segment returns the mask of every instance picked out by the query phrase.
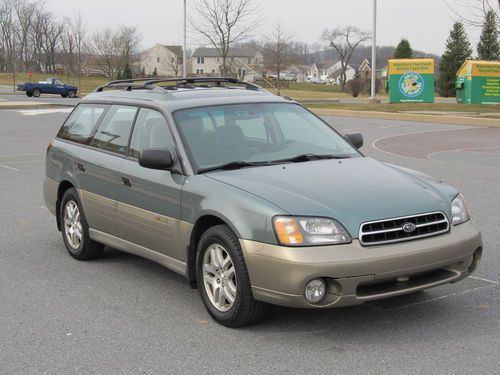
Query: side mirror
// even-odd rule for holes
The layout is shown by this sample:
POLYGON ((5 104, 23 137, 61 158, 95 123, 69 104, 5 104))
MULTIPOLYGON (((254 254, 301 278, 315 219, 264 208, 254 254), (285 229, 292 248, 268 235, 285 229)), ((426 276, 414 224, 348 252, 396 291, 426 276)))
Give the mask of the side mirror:
POLYGON ((356 148, 359 149, 363 146, 364 142, 362 134, 358 133, 354 133, 356 134, 349 134, 345 135, 345 139, 350 143, 356 148))
POLYGON ((145 168, 159 170, 170 170, 174 164, 172 156, 168 149, 160 148, 153 149, 146 149, 141 152, 139 158, 139 165, 145 168))

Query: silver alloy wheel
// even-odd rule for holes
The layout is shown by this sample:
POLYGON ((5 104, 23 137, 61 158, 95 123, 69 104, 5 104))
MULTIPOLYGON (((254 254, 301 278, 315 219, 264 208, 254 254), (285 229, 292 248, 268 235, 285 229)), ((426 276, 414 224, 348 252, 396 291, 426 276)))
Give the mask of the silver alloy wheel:
POLYGON ((75 250, 79 248, 82 241, 83 235, 83 230, 81 222, 81 218, 78 206, 73 200, 69 200, 66 204, 64 211, 64 228, 65 234, 67 241, 71 248, 75 250))
POLYGON ((204 286, 211 303, 220 311, 225 312, 229 310, 233 305, 236 297, 237 291, 236 271, 231 257, 227 251, 222 245, 216 243, 209 246, 204 255, 203 260, 203 276, 204 286))

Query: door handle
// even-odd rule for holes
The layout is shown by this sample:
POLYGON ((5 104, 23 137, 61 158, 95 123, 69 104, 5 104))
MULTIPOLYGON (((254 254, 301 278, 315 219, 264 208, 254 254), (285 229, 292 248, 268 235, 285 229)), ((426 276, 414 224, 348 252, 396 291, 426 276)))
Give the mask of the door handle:
POLYGON ((82 172, 85 172, 85 168, 83 164, 79 162, 77 164, 77 169, 82 172))
POLYGON ((132 184, 130 179, 126 177, 121 177, 121 181, 122 185, 126 186, 127 187, 132 187, 132 184))

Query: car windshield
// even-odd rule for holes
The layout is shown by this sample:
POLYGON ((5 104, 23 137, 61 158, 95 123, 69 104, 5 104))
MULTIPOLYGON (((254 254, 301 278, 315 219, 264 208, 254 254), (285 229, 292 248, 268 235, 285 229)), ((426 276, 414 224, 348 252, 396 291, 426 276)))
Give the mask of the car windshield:
POLYGON ((260 104, 248 103, 250 104, 227 105, 197 108, 175 111, 174 117, 191 160, 198 172, 209 169, 215 169, 219 166, 229 165, 237 167, 261 165, 286 161, 294 162, 316 160, 328 157, 359 157, 360 153, 328 125, 311 113, 297 104, 287 103, 270 103, 260 104))

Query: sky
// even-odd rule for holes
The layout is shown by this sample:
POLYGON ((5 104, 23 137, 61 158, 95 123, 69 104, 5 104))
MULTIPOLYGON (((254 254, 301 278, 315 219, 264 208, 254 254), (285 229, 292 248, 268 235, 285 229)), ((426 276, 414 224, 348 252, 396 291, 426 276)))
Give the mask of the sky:
MULTIPOLYGON (((143 48, 148 48, 157 43, 166 44, 182 44, 182 0, 46 0, 47 8, 62 17, 72 17, 80 13, 91 31, 121 23, 137 27, 140 31, 143 48)), ((256 30, 254 35, 257 39, 270 33, 275 25, 279 24, 296 40, 311 43, 325 43, 320 39, 323 29, 354 25, 371 31, 372 23, 372 0, 260 0, 263 20, 262 25, 256 30)), ((408 39, 414 49, 441 55, 445 48, 445 43, 452 25, 456 17, 446 3, 454 0, 378 0, 378 24, 377 39, 378 45, 396 45, 403 36, 408 39)), ((203 41, 190 29, 187 47, 193 49, 203 41)), ((474 50, 479 38, 480 29, 468 28, 474 50)), ((196 0, 187 0, 189 13, 189 3, 196 0)))

